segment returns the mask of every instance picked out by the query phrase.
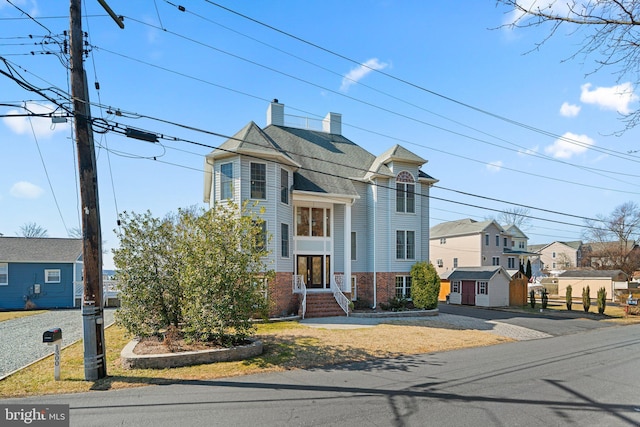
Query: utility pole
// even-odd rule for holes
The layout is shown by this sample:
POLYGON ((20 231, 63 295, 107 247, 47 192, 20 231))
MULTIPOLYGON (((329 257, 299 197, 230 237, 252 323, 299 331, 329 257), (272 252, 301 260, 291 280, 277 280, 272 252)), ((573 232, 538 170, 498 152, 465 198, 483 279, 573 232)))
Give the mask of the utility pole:
POLYGON ((84 286, 82 308, 84 339, 84 362, 85 380, 93 381, 106 377, 106 352, 104 340, 104 330, 101 233, 98 198, 98 189, 95 151, 90 116, 90 106, 83 62, 83 36, 81 16, 81 0, 70 0, 70 32, 71 86, 73 102, 73 111, 79 174, 82 210, 83 250, 83 261, 84 267, 83 282, 84 286))

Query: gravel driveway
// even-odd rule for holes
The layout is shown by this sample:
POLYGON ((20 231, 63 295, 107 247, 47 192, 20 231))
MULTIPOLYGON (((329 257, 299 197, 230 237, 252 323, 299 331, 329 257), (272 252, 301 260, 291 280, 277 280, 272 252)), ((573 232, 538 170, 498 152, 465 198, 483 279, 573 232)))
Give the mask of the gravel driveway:
MULTIPOLYGON (((57 327, 61 328, 63 337, 62 347, 69 345, 78 340, 83 338, 82 314, 80 309, 72 309, 68 310, 54 310, 44 313, 0 322, 0 378, 42 357, 53 353, 54 347, 42 343, 42 335, 46 330, 57 327)), ((114 308, 107 308, 104 312, 105 325, 110 325, 113 321, 114 308)))

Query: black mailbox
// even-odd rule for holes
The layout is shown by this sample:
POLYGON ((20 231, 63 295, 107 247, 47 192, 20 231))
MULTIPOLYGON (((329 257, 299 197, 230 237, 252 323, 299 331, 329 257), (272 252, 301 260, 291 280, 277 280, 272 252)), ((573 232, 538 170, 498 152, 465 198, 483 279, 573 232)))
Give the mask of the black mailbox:
POLYGON ((62 333, 61 328, 54 328, 49 330, 48 330, 43 333, 43 343, 52 343, 57 341, 62 340, 62 333))

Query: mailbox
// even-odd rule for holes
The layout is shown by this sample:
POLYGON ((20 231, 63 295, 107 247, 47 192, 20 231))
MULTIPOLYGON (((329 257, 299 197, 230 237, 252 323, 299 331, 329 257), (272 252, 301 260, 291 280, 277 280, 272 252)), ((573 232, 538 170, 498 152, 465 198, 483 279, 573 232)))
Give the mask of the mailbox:
POLYGON ((57 341, 61 341, 62 339, 62 333, 61 328, 54 328, 48 330, 43 333, 43 343, 53 343, 57 341))

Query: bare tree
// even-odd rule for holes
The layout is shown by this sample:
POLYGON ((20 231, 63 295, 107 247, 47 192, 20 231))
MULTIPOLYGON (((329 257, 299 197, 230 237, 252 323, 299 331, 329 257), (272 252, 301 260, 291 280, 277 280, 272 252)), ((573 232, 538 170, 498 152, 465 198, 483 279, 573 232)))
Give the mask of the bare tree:
POLYGON ((640 258, 637 243, 640 236, 640 207, 634 202, 630 201, 616 207, 609 216, 596 215, 597 221, 589 220, 585 221, 587 227, 584 233, 585 240, 589 242, 591 266, 597 268, 618 268, 631 275, 636 269, 640 268, 640 258))
POLYGON ((39 238, 48 237, 48 231, 44 228, 33 222, 29 222, 24 224, 25 225, 20 226, 20 231, 18 234, 18 236, 30 238, 39 238))
POLYGON ((83 233, 81 228, 77 227, 71 227, 73 228, 67 230, 68 237, 73 238, 81 238, 83 237, 83 233))
MULTIPOLYGON (((573 59, 578 56, 587 57, 593 56, 595 64, 594 72, 606 66, 613 66, 620 82, 624 78, 629 78, 636 87, 640 82, 640 0, 564 0, 560 1, 512 0, 496 0, 500 4, 504 4, 511 8, 511 14, 507 23, 502 27, 519 28, 528 28, 548 25, 549 33, 537 43, 535 49, 539 48, 557 33, 561 27, 565 27, 574 34, 580 32, 582 39, 576 50, 568 59, 573 59)), ((640 109, 625 115, 626 127, 631 128, 640 122, 640 109)))
POLYGON ((531 222, 530 211, 528 208, 516 206, 512 208, 508 208, 498 214, 496 220, 499 224, 504 225, 515 225, 523 231, 531 227, 531 222))

